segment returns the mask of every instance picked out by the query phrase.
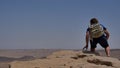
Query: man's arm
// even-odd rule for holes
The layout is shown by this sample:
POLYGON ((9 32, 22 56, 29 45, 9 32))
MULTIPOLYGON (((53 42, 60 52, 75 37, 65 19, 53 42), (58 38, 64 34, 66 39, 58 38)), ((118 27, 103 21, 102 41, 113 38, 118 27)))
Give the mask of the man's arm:
POLYGON ((108 41, 110 34, 107 30, 106 30, 104 30, 105 33, 108 41))
POLYGON ((86 35, 86 44, 88 47, 89 39, 89 32, 87 30, 86 35))
POLYGON ((88 49, 89 37, 89 30, 88 32, 87 30, 85 39, 86 41, 86 46, 82 49, 86 49, 84 48, 88 49))

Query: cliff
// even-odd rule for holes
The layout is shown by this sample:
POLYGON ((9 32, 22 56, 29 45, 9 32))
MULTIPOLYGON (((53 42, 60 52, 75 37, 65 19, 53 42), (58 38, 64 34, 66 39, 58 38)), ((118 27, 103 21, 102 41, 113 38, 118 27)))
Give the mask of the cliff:
POLYGON ((63 51, 59 51, 55 52, 52 54, 46 57, 40 58, 42 59, 38 59, 27 61, 14 61, 10 63, 11 67, 12 68, 120 68, 120 60, 116 59, 118 58, 105 57, 99 56, 99 53, 95 53, 85 52, 79 51, 65 50, 61 50, 63 51))

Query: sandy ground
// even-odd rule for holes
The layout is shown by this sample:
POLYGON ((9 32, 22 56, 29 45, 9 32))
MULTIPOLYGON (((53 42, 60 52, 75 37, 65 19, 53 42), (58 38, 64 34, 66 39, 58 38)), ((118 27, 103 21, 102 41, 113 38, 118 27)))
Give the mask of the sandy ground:
MULTIPOLYGON (((7 50, 3 49, 0 49, 0 68, 9 68, 10 67, 8 63, 14 61, 18 60, 16 61, 21 61, 32 60, 40 58, 45 58, 50 55, 54 52, 64 50, 62 49, 5 49, 7 50)), ((111 49, 111 57, 116 58, 118 58, 120 61, 120 49, 111 49)), ((99 52, 101 56, 106 56, 104 50, 97 50, 97 52, 99 52)), ((79 51, 81 50, 77 50, 75 51, 79 51)))

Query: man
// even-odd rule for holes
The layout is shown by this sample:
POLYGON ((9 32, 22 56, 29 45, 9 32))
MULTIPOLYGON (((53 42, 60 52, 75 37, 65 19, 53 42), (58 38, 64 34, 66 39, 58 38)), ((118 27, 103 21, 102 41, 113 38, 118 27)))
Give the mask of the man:
POLYGON ((110 48, 107 40, 109 39, 109 33, 105 27, 101 24, 99 24, 98 20, 96 18, 92 18, 90 21, 90 28, 89 26, 86 32, 86 46, 82 49, 86 49, 84 48, 88 49, 88 44, 90 39, 91 49, 92 50, 90 51, 95 52, 95 48, 97 47, 97 43, 99 43, 105 50, 107 56, 109 57, 110 55, 110 48))

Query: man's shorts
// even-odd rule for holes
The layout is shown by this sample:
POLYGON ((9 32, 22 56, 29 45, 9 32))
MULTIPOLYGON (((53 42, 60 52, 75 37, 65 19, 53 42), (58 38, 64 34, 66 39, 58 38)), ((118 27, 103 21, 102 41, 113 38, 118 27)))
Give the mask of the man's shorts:
POLYGON ((97 47, 97 43, 98 43, 104 48, 108 47, 109 45, 107 39, 105 35, 102 36, 98 38, 93 38, 93 40, 90 40, 91 48, 96 48, 97 47))

